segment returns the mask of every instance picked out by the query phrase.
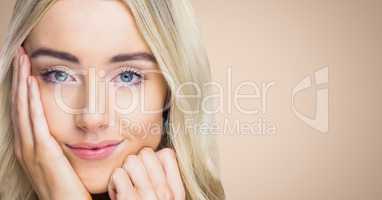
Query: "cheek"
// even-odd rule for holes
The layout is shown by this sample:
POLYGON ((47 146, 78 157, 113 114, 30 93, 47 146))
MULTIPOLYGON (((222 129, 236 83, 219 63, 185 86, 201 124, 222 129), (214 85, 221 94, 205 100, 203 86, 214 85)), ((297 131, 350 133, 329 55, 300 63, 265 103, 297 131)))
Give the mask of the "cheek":
POLYGON ((129 140, 139 143, 143 146, 150 146, 155 148, 160 142, 163 132, 163 122, 162 111, 165 98, 165 90, 163 84, 153 81, 151 82, 147 81, 143 87, 137 88, 127 91, 124 89, 117 90, 116 101, 118 106, 126 102, 125 106, 132 106, 128 109, 124 108, 119 110, 118 114, 119 128, 120 134, 129 140), (132 98, 136 98, 134 103, 132 103, 132 98))
POLYGON ((43 106, 45 115, 51 134, 59 141, 64 141, 67 136, 68 138, 68 132, 70 132, 69 128, 74 126, 73 122, 73 118, 71 114, 73 108, 69 107, 70 99, 66 99, 60 98, 55 97, 54 91, 50 86, 40 82, 40 90, 41 102, 43 106))
POLYGON ((120 129, 119 129, 121 136, 125 138, 131 145, 130 147, 135 147, 130 149, 130 150, 134 151, 129 153, 138 153, 139 150, 144 147, 150 147, 156 149, 159 145, 163 134, 162 127, 163 129, 162 122, 162 118, 159 116, 142 116, 133 119, 125 118, 121 118, 120 123, 120 129))
POLYGON ((148 80, 143 81, 143 83, 138 86, 126 87, 121 87, 112 91, 111 95, 111 99, 114 103, 115 108, 120 112, 127 114, 130 112, 139 112, 144 114, 149 113, 162 113, 164 104, 167 93, 167 86, 162 76, 156 75, 147 75, 149 76, 148 80))
POLYGON ((129 140, 141 145, 142 146, 148 146, 155 147, 159 144, 162 134, 163 123, 162 112, 164 95, 154 89, 157 87, 147 87, 143 90, 136 90, 131 92, 131 94, 125 92, 121 92, 120 95, 117 95, 117 102, 127 102, 131 103, 129 109, 124 108, 119 110, 118 114, 119 126, 120 134, 129 140), (138 97, 133 104, 131 102, 132 96, 138 97))

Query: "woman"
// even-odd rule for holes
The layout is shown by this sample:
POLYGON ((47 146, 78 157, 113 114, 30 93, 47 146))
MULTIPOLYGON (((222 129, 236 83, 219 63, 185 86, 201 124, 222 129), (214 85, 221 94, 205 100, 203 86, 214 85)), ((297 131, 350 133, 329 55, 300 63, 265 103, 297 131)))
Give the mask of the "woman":
POLYGON ((5 42, 0 55, 1 105, 0 162, 0 200, 29 199, 221 199, 225 198, 218 171, 214 139, 211 134, 201 134, 201 127, 196 125, 210 122, 211 117, 206 113, 209 103, 206 99, 209 93, 205 85, 210 79, 210 72, 205 52, 201 44, 189 3, 185 0, 93 0, 89 1, 17 0, 5 42), (191 121, 192 127, 188 127, 187 121, 191 121))

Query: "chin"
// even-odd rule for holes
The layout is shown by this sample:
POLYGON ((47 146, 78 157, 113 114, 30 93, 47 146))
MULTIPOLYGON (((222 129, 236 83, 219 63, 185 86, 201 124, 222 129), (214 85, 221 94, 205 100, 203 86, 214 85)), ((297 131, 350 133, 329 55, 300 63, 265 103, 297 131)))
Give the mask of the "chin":
POLYGON ((74 169, 85 187, 90 193, 94 194, 107 192, 109 181, 114 169, 116 166, 112 165, 108 165, 99 163, 100 164, 86 165, 75 165, 74 169))
POLYGON ((68 153, 67 156, 74 170, 80 179, 80 180, 89 193, 95 194, 107 192, 110 178, 115 168, 122 166, 124 156, 118 156, 123 154, 119 152, 115 155, 107 159, 101 160, 82 160, 68 153))
POLYGON ((83 183, 85 187, 90 193, 94 194, 107 192, 108 185, 111 174, 109 176, 109 173, 99 172, 98 170, 98 173, 91 176, 87 175, 84 177, 83 177, 80 175, 82 183, 83 183))

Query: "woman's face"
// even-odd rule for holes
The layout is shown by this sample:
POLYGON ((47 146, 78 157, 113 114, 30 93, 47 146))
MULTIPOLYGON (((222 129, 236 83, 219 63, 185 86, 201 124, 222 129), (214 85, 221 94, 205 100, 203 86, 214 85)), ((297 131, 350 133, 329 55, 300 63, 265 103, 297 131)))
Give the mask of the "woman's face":
POLYGON ((118 1, 81 1, 68 0, 56 2, 49 10, 33 30, 24 43, 24 47, 31 60, 32 66, 32 74, 38 80, 42 101, 50 131, 62 148, 66 156, 88 190, 92 193, 106 192, 109 178, 113 170, 122 165, 127 155, 136 153, 144 147, 157 148, 161 140, 162 120, 162 109, 164 105, 167 92, 167 85, 150 50, 137 29, 135 22, 127 6, 118 1), (84 150, 77 155, 70 146, 86 143, 98 144, 105 141, 122 142, 106 157, 97 157, 84 150))

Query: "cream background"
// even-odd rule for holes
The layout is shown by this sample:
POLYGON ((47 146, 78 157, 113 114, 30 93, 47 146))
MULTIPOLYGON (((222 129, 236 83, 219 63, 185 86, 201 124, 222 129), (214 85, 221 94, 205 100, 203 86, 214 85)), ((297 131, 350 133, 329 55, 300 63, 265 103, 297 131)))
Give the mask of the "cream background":
MULTIPOLYGON (((239 1, 193 0, 195 9, 214 72, 214 80, 224 85, 224 104, 228 102, 227 70, 232 67, 232 84, 235 89, 241 81, 251 80, 259 84, 274 81, 274 85, 268 91, 266 114, 246 115, 233 108, 231 114, 225 105, 223 114, 218 114, 218 123, 222 124, 224 120, 248 122, 261 118, 271 120, 276 127, 276 134, 268 135, 245 134, 235 131, 219 135, 219 146, 221 155, 222 177, 228 199, 293 200, 359 200, 377 200, 382 198, 382 155, 381 117, 382 107, 382 80, 380 76, 382 72, 382 1, 376 0, 305 0, 243 0, 239 1), (291 90, 305 76, 323 67, 329 67, 329 132, 322 133, 308 126, 294 115, 291 108, 291 90)), ((314 114, 314 90, 308 90, 296 96, 296 106, 301 112, 314 114)), ((14 1, 8 0, 0 0, 0 35, 2 39, 6 33, 6 28, 14 1)), ((262 105, 256 100, 246 100, 242 105, 253 108, 262 105)))

